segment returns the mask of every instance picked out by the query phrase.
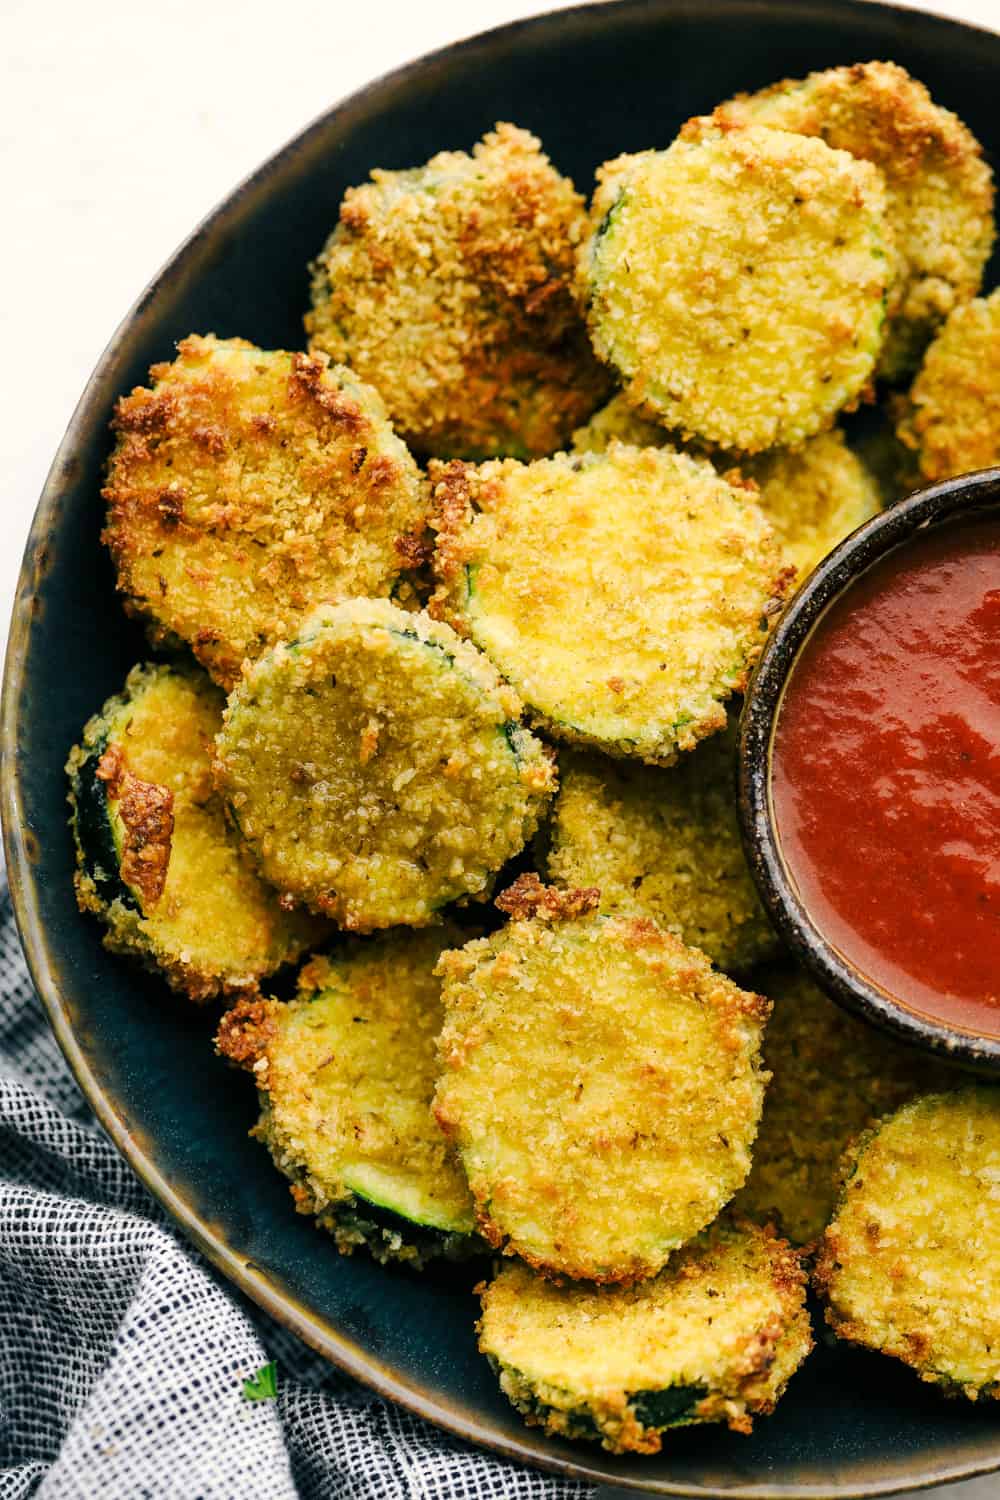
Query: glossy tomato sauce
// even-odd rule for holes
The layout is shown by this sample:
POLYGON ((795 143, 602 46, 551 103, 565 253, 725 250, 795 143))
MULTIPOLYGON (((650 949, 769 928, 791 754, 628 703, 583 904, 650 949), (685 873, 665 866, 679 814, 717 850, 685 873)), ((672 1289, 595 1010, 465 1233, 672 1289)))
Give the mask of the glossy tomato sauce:
POLYGON ((913 1010, 971 1030, 1000 1034, 1000 522, 950 524, 918 535, 865 573, 819 620, 790 675, 780 707, 772 752, 771 795, 776 829, 786 866, 818 930, 862 973, 913 1010))

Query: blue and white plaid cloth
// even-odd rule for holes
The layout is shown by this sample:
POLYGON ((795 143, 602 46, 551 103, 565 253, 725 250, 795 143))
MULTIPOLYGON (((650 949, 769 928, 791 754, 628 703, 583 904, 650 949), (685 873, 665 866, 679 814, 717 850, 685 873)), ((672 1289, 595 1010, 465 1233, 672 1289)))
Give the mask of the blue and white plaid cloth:
POLYGON ((49 1500, 311 1500, 591 1500, 592 1487, 528 1471, 461 1444, 346 1379, 241 1297, 182 1239, 98 1128, 59 1052, 27 973, 0 870, 0 1500, 37 1496, 49 1500), (242 1381, 273 1359, 278 1365, 277 1399, 252 1402, 243 1397, 242 1381))

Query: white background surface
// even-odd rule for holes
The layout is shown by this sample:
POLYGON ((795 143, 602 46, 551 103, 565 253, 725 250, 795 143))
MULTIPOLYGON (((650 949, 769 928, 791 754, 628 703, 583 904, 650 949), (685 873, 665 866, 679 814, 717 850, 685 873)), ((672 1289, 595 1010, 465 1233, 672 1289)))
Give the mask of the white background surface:
MULTIPOLYGON (((148 280, 197 221, 246 174, 313 117, 369 79, 415 56, 474 32, 560 3, 555 0, 310 0, 88 0, 0 0, 0 200, 5 208, 0 243, 0 380, 3 419, 0 425, 0 648, 4 642, 23 543, 47 468, 83 385, 113 329, 148 280)), ((1000 0, 937 0, 922 7, 1000 29, 1000 0)), ((1000 1495, 996 1478, 934 1493, 977 1500, 1000 1495)))

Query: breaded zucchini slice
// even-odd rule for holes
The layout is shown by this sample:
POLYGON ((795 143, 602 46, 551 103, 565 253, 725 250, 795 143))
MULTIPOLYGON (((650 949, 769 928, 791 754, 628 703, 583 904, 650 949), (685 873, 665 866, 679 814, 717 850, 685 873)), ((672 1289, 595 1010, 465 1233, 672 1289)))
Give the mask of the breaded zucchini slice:
POLYGON ((117 403, 113 426, 117 435, 104 492, 108 507, 105 535, 129 609, 149 619, 156 641, 172 636, 186 642, 213 677, 227 689, 237 680, 243 660, 294 634, 303 616, 318 602, 389 593, 403 568, 420 560, 426 505, 425 486, 415 463, 390 426, 378 394, 344 368, 330 367, 325 356, 262 351, 244 340, 192 336, 180 342, 176 361, 151 368, 152 389, 138 387, 117 403))
POLYGON ((750 1433, 754 1416, 772 1413, 790 1378, 814 1346, 805 1302, 805 1274, 797 1252, 771 1232, 748 1223, 720 1220, 677 1254, 657 1277, 629 1287, 604 1288, 549 1282, 517 1262, 503 1267, 491 1282, 480 1284, 479 1346, 499 1376, 502 1391, 530 1424, 556 1436, 597 1440, 610 1452, 657 1453, 667 1429, 722 1420, 734 1431, 750 1433))
POLYGON ((531 836, 556 780, 551 757, 519 721, 520 702, 478 650, 423 613, 408 613, 386 600, 356 600, 315 610, 296 641, 273 648, 254 664, 229 699, 217 745, 216 775, 262 872, 288 902, 302 902, 353 931, 432 924, 446 903, 488 893, 494 874, 531 836))
POLYGON ((894 63, 874 61, 813 73, 803 80, 786 80, 751 96, 744 95, 720 107, 714 117, 725 125, 761 125, 821 138, 830 146, 875 164, 883 172, 887 189, 886 213, 892 232, 890 251, 894 273, 887 311, 887 332, 876 373, 894 380, 915 368, 933 332, 952 309, 977 294, 993 242, 993 181, 978 141, 955 114, 935 104, 925 86, 894 63))
POLYGON ((553 810, 547 857, 548 876, 560 886, 599 888, 601 911, 643 911, 690 946, 700 948, 723 970, 743 970, 775 953, 779 944, 761 906, 743 852, 734 793, 735 720, 726 731, 703 744, 676 766, 665 770, 612 761, 602 757, 565 754, 560 757, 560 787, 553 810))
MULTIPOLYGON (((758 486, 760 505, 771 522, 786 562, 793 566, 799 583, 836 544, 881 508, 881 486, 863 456, 849 448, 839 427, 816 435, 795 449, 776 448, 750 459, 718 450, 711 459, 724 478, 731 478, 734 467, 758 486)), ((675 442, 665 430, 641 418, 620 394, 592 417, 590 424, 574 432, 574 453, 605 452, 613 438, 639 447, 662 447, 675 442)))
POLYGON ((170 986, 196 1000, 255 990, 259 979, 296 957, 322 934, 322 926, 307 915, 282 911, 276 892, 260 879, 228 822, 212 781, 214 738, 222 723, 223 695, 198 668, 147 664, 131 670, 122 695, 111 698, 85 728, 81 744, 73 748, 67 762, 72 827, 77 856, 76 889, 80 909, 94 913, 106 924, 105 947, 132 955, 163 974, 170 986))
POLYGON ((813 437, 796 450, 778 449, 741 462, 741 472, 760 487, 760 504, 771 521, 786 560, 795 568, 797 582, 801 582, 840 541, 880 511, 882 502, 879 484, 861 457, 847 446, 842 430, 836 429, 813 437))
POLYGON ((434 564, 439 583, 430 611, 445 617, 479 646, 516 689, 536 721, 557 736, 664 765, 726 724, 724 701, 742 686, 766 638, 768 617, 779 609, 788 583, 771 529, 751 490, 728 483, 708 463, 670 449, 634 448, 614 442, 605 454, 565 455, 523 466, 511 460, 481 466, 432 464, 433 524, 438 534, 434 564))
POLYGON ((497 455, 540 456, 561 447, 604 396, 609 382, 593 355, 572 293, 575 253, 588 227, 582 198, 553 167, 534 136, 509 124, 499 124, 471 152, 442 152, 414 171, 374 171, 370 181, 345 193, 338 224, 312 268, 312 311, 305 319, 311 347, 349 365, 380 390, 398 430, 420 453, 480 459, 497 455))
POLYGON ((679 440, 662 426, 647 419, 631 407, 623 394, 619 392, 608 402, 594 413, 587 424, 576 429, 572 435, 572 452, 576 454, 605 453, 613 440, 639 448, 649 447, 680 446, 679 440))
POLYGON ((923 480, 933 482, 1000 463, 1000 289, 984 299, 976 299, 954 309, 928 349, 921 368, 901 409, 897 437, 914 454, 923 480))
POLYGON ((749 1178, 734 1200, 733 1208, 759 1221, 775 1220, 794 1243, 815 1241, 830 1220, 838 1192, 838 1163, 849 1141, 878 1118, 924 1091, 952 1085, 961 1075, 948 1064, 905 1047, 886 1034, 852 1017, 825 996, 799 968, 784 966, 757 971, 753 980, 775 1005, 764 1040, 764 1060, 771 1075, 749 1178))
POLYGON ((580 281, 595 350, 619 374, 629 404, 685 436, 746 453, 799 442, 831 425, 838 411, 855 403, 869 384, 881 342, 885 298, 890 278, 882 178, 876 168, 820 141, 760 127, 723 131, 695 118, 667 150, 621 157, 602 167, 592 209, 593 233, 580 255, 580 281))
POLYGON ((485 1248, 475 1234, 473 1208, 467 1185, 432 1114, 431 1103, 437 1071, 436 1039, 441 1023, 440 983, 432 972, 443 946, 457 937, 453 931, 392 934, 368 941, 356 939, 325 956, 314 957, 301 972, 296 998, 286 1004, 273 1000, 242 1002, 222 1019, 217 1039, 218 1051, 252 1071, 263 1113, 253 1133, 267 1146, 279 1170, 290 1178, 297 1211, 314 1215, 346 1255, 363 1243, 378 1261, 401 1260, 418 1266, 435 1257, 458 1258, 485 1248))
POLYGON ((473 1194, 480 1231, 490 1243, 548 1273, 606 1282, 631 1282, 657 1274, 671 1253, 711 1221, 746 1179, 767 1076, 760 1063, 760 1042, 769 1004, 713 971, 706 957, 643 917, 597 914, 597 892, 545 889, 535 876, 522 876, 498 902, 514 919, 498 932, 441 957, 445 1019, 440 1041, 442 1073, 436 1096, 436 1117, 458 1148, 473 1194))
POLYGON ((1000 1397, 1000 1304, 997 1247, 1000 1237, 1000 1089, 973 1085, 951 1093, 927 1095, 904 1106, 860 1140, 849 1167, 839 1207, 821 1242, 814 1280, 828 1303, 827 1320, 837 1335, 900 1359, 952 1395, 1000 1397))

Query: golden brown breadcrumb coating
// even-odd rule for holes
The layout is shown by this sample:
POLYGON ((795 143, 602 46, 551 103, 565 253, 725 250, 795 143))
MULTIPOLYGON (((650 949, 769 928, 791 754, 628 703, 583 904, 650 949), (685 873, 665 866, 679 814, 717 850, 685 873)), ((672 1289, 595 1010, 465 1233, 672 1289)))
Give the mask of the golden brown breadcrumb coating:
POLYGON ((325 356, 263 351, 242 339, 219 340, 211 336, 182 339, 176 361, 151 368, 152 389, 138 387, 118 402, 113 425, 117 436, 104 493, 108 506, 105 535, 129 608, 152 622, 155 640, 179 637, 224 688, 237 680, 242 662, 295 633, 303 616, 317 603, 360 595, 387 595, 404 567, 415 566, 425 523, 425 487, 416 465, 390 426, 378 396, 345 369, 331 368, 325 356))
POLYGON ((684 445, 679 436, 670 432, 660 424, 647 419, 632 407, 623 393, 618 392, 591 416, 589 422, 573 431, 571 451, 576 454, 606 452, 613 439, 638 448, 672 446, 683 450, 684 445))
POLYGON ((841 431, 837 429, 817 435, 795 450, 777 449, 741 462, 741 473, 759 486, 761 506, 771 521, 786 561, 796 569, 796 582, 802 582, 822 558, 854 530, 881 510, 882 499, 879 484, 861 457, 849 448, 841 431))
POLYGON ((1000 1089, 972 1084, 952 1093, 928 1095, 909 1103, 862 1138, 847 1167, 843 1197, 821 1243, 814 1280, 828 1302, 827 1320, 838 1336, 905 1361, 926 1381, 941 1385, 948 1395, 1000 1397, 1000 1304, 997 1254, 1000 1226, 1000 1089))
POLYGON ((576 250, 587 228, 583 200, 550 163, 534 136, 509 124, 499 124, 471 152, 441 152, 421 168, 400 172, 375 170, 369 183, 347 190, 338 224, 313 267, 313 311, 305 318, 311 345, 348 364, 378 388, 399 431, 419 452, 442 457, 541 456, 561 447, 604 396, 608 383, 592 352, 571 291, 576 250))
POLYGON ((742 95, 715 111, 718 122, 763 125, 821 138, 829 145, 871 162, 883 172, 887 187, 886 213, 893 232, 890 248, 895 274, 887 312, 888 330, 876 373, 894 379, 915 368, 932 334, 953 308, 977 294, 994 239, 992 175, 977 140, 955 114, 935 104, 925 86, 894 63, 875 61, 813 73, 802 81, 786 80, 753 95, 742 95))
POLYGON ((492 1244, 546 1272, 604 1282, 630 1282, 657 1274, 673 1251, 711 1221, 746 1178, 766 1081, 758 1051, 769 1004, 713 971, 705 957, 647 919, 588 912, 577 893, 546 892, 533 877, 521 877, 513 921, 490 938, 477 940, 441 958, 445 1020, 440 1039, 442 1074, 436 1097, 437 1118, 458 1149, 474 1197, 479 1229, 492 1244))
POLYGON ((357 600, 319 608, 305 621, 298 640, 277 646, 256 662, 230 697, 218 743, 216 771, 240 828, 262 871, 289 902, 303 902, 349 929, 363 932, 394 925, 428 926, 448 902, 488 893, 494 874, 530 837, 556 782, 550 757, 518 720, 520 702, 483 655, 445 625, 382 600, 357 600))
POLYGON ((567 753, 560 754, 560 787, 553 810, 547 858, 548 875, 560 885, 599 887, 602 911, 643 911, 690 946, 702 949, 721 969, 742 971, 774 953, 779 943, 763 911, 743 853, 734 790, 736 721, 725 732, 710 739, 668 770, 567 753))
POLYGON ((816 1240, 830 1219, 838 1192, 838 1163, 849 1141, 882 1115, 929 1088, 946 1087, 961 1075, 944 1061, 926 1056, 850 1015, 826 996, 797 967, 775 967, 755 972, 754 980, 775 1006, 764 1039, 764 1059, 771 1075, 749 1178, 734 1200, 734 1208, 760 1222, 776 1217, 782 1231, 798 1244, 816 1240))
POLYGON ((224 1016, 217 1039, 218 1051, 252 1072, 263 1111, 253 1133, 266 1144, 278 1168, 291 1180, 297 1211, 315 1215, 345 1255, 363 1243, 379 1261, 401 1260, 417 1267, 438 1256, 452 1258, 484 1248, 474 1235, 473 1208, 466 1184, 430 1111, 437 1070, 436 1039, 441 1023, 440 983, 432 971, 443 947, 459 935, 453 930, 397 934, 363 942, 356 940, 327 955, 316 956, 301 971, 296 998, 286 1004, 271 1000, 240 1004, 224 1016))
MULTIPOLYGON (((841 428, 818 434, 795 449, 776 448, 755 457, 744 457, 718 449, 708 456, 722 476, 732 481, 735 470, 759 487, 759 503, 771 522, 786 561, 795 569, 797 583, 802 581, 822 557, 881 507, 881 486, 862 455, 848 447, 841 428)), ((614 438, 638 446, 662 447, 677 442, 671 433, 639 416, 620 393, 572 435, 574 453, 605 452, 614 438)), ((883 469, 898 460, 898 451, 881 457, 883 469)), ((895 495, 898 476, 893 468, 891 491, 895 495)))
POLYGON ((921 479, 934 482, 1000 463, 1000 290, 986 298, 976 299, 954 309, 928 349, 921 368, 901 409, 897 433, 902 444, 915 453, 921 479))
POLYGON ((640 449, 613 442, 605 454, 561 455, 525 466, 509 459, 479 466, 431 464, 438 586, 430 612, 445 617, 484 650, 521 696, 535 720, 557 736, 597 746, 608 752, 666 765, 726 724, 724 700, 742 687, 790 581, 754 492, 720 478, 709 463, 669 449, 640 449))
POLYGON ((215 736, 222 724, 223 696, 199 669, 150 664, 132 669, 122 694, 111 698, 88 724, 67 762, 77 863, 76 887, 80 909, 94 913, 106 926, 105 947, 136 958, 166 979, 168 985, 196 1001, 256 991, 258 981, 323 936, 323 925, 303 913, 283 912, 275 891, 261 881, 224 814, 222 799, 214 792, 211 770, 215 736))
POLYGON ((610 1452, 657 1453, 664 1430, 722 1420, 733 1430, 749 1434, 754 1416, 772 1413, 789 1380, 813 1347, 801 1260, 786 1242, 752 1224, 721 1220, 680 1251, 657 1277, 629 1287, 598 1287, 545 1280, 520 1263, 508 1264, 480 1288, 479 1346, 497 1372, 503 1392, 528 1422, 554 1436, 598 1440, 610 1452))
POLYGON ((794 445, 832 424, 838 411, 857 402, 868 386, 881 343, 885 296, 890 279, 884 185, 878 169, 818 140, 762 127, 718 129, 705 119, 693 119, 668 150, 620 157, 601 168, 592 208, 593 235, 580 252, 580 284, 595 350, 620 375, 628 402, 643 414, 709 444, 751 453, 778 445, 794 445))

